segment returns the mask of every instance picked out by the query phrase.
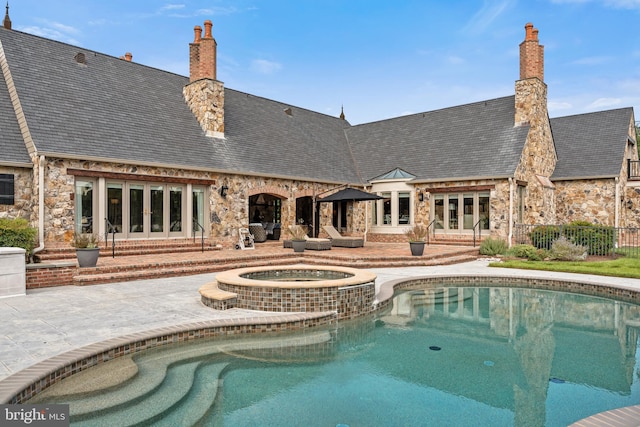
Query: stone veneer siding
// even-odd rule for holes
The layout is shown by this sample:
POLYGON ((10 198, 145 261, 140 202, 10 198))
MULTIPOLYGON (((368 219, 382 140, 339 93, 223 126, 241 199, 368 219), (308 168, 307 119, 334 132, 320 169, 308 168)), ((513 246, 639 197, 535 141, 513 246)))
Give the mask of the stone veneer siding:
MULTIPOLYGON (((255 177, 237 174, 222 174, 211 172, 138 165, 116 164, 101 162, 50 158, 46 160, 45 171, 45 242, 50 246, 65 245, 70 242, 74 234, 75 188, 76 177, 82 177, 81 172, 67 173, 68 169, 96 172, 129 174, 127 180, 132 176, 138 175, 147 180, 156 176, 166 180, 175 177, 177 183, 182 179, 199 179, 213 182, 208 186, 209 206, 209 221, 207 233, 211 242, 219 243, 228 248, 234 247, 237 240, 237 235, 239 227, 247 227, 250 221, 248 217, 248 201, 250 196, 263 193, 274 195, 282 200, 281 217, 283 230, 296 221, 296 198, 315 195, 331 189, 336 185, 263 177, 255 177), (228 193, 225 198, 220 195, 219 190, 222 185, 228 186, 228 193)), ((354 234, 363 234, 364 227, 364 203, 356 203, 349 217, 354 219, 349 225, 350 232, 354 234)), ((322 224, 332 224, 332 203, 320 203, 320 229, 322 224)), ((25 211, 34 208, 31 193, 32 183, 25 187, 25 198, 31 202, 25 202, 25 211)), ((31 175, 25 174, 19 179, 28 180, 31 175)), ((37 224, 37 217, 31 221, 37 224)))
POLYGON ((185 86, 183 90, 183 95, 187 104, 205 132, 207 136, 218 137, 223 137, 224 131, 224 86, 220 81, 205 78, 193 82, 185 86))
POLYGON ((556 187, 557 207, 557 220, 559 224, 564 224, 579 220, 586 221, 596 224, 611 226, 615 225, 616 184, 614 179, 596 179, 592 180, 572 181, 557 181, 554 183, 556 187))
POLYGON ((23 218, 28 220, 33 223, 32 216, 34 212, 34 207, 37 207, 37 194, 34 193, 34 177, 31 169, 12 167, 4 167, 0 166, 0 174, 12 174, 14 177, 14 205, 0 205, 0 218, 23 218))

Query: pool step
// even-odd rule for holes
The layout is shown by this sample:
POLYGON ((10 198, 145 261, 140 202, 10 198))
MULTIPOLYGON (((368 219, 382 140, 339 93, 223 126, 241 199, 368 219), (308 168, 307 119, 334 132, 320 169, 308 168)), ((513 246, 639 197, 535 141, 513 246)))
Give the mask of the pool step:
MULTIPOLYGON (((163 347, 137 355, 134 359, 138 366, 138 373, 134 377, 123 382, 118 386, 111 385, 104 389, 95 388, 92 392, 86 395, 65 395, 61 392, 47 399, 47 403, 65 403, 70 405, 70 415, 74 425, 122 425, 122 420, 127 420, 127 425, 139 423, 159 422, 168 417, 195 419, 194 423, 206 413, 214 401, 219 375, 229 362, 215 359, 219 355, 240 353, 245 350, 268 349, 325 343, 331 339, 331 334, 327 331, 313 331, 302 335, 284 336, 273 339, 258 338, 222 340, 218 341, 204 340, 183 345, 163 347), (176 411, 183 415, 175 415, 176 411)), ((180 423, 167 425, 193 425, 180 423)))
POLYGON ((74 414, 72 409, 71 421, 76 425, 83 426, 112 426, 123 425, 123 421, 126 420, 126 425, 134 425, 145 422, 158 416, 168 408, 178 404, 190 391, 194 382, 196 369, 202 362, 196 361, 173 366, 167 371, 160 387, 142 399, 134 400, 132 404, 128 404, 124 407, 116 407, 106 411, 93 411, 91 419, 87 420, 74 414))

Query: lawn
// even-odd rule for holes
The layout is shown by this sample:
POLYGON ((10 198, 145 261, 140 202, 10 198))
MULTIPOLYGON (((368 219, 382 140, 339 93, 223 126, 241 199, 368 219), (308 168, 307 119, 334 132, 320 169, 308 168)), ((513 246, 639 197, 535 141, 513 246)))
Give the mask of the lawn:
POLYGON ((489 266, 494 267, 511 268, 565 272, 574 273, 633 278, 640 278, 640 257, 621 257, 614 259, 603 259, 603 260, 571 262, 563 261, 531 261, 519 259, 490 263, 489 266))

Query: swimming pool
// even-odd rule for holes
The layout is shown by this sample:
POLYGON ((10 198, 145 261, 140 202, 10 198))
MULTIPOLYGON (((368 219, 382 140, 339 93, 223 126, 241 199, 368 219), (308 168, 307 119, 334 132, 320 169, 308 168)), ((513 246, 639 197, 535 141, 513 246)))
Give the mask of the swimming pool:
POLYGON ((397 292, 389 309, 360 321, 341 322, 331 328, 307 330, 292 334, 248 337, 164 346, 103 364, 93 387, 88 379, 91 369, 55 385, 34 399, 49 403, 70 402, 74 425, 122 425, 150 419, 156 425, 347 425, 352 426, 401 425, 566 425, 592 414, 614 408, 640 403, 638 332, 640 328, 640 306, 604 298, 542 290, 477 285, 473 287, 417 288, 397 292), (65 392, 83 394, 64 398, 65 392))

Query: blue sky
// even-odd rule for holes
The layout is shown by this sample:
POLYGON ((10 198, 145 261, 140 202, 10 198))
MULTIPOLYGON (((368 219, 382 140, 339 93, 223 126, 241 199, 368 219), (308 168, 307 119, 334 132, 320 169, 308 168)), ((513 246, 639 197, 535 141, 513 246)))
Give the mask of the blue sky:
POLYGON ((193 39, 193 27, 211 18, 218 47, 218 77, 227 87, 323 113, 338 116, 342 104, 348 121, 357 124, 510 95, 519 76, 518 44, 524 39, 524 25, 531 21, 539 31, 540 42, 545 46, 545 81, 549 88, 549 112, 552 117, 640 105, 640 48, 637 31, 640 20, 640 0, 395 0, 184 0, 126 0, 9 0, 12 28, 118 57, 129 51, 135 62, 188 76, 188 45, 193 39))

